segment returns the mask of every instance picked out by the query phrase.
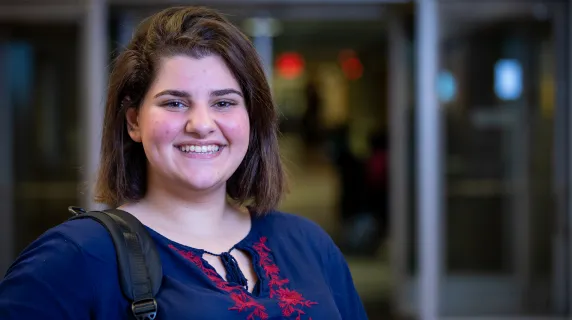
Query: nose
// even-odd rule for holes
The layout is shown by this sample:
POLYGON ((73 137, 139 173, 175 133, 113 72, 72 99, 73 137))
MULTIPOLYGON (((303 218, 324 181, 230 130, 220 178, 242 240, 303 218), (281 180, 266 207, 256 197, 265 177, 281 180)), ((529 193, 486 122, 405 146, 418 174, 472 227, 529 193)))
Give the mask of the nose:
POLYGON ((189 109, 189 114, 185 129, 186 132, 195 135, 199 137, 204 137, 215 131, 216 125, 211 113, 208 105, 196 103, 193 107, 189 109))

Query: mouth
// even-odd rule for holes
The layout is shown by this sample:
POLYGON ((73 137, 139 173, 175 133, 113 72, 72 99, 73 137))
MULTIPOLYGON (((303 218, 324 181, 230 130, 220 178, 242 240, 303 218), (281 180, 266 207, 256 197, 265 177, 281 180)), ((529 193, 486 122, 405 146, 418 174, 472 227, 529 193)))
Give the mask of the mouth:
POLYGON ((175 147, 184 153, 202 155, 213 154, 217 153, 222 150, 225 146, 223 145, 214 144, 211 144, 207 145, 180 145, 175 147))

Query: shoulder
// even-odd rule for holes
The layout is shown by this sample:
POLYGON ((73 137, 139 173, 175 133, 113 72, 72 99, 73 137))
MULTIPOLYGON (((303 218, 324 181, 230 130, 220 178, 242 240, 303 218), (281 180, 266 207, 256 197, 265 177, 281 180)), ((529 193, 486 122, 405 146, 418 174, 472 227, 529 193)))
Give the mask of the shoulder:
POLYGON ((59 237, 71 242, 75 246, 84 254, 98 260, 109 261, 110 258, 115 260, 114 246, 110 236, 106 229, 101 224, 94 220, 85 218, 87 219, 83 219, 69 220, 49 230, 41 237, 36 241, 40 241, 44 238, 55 237, 59 237))
POLYGON ((335 245, 329 234, 320 226, 315 222, 305 217, 294 214, 277 211, 273 211, 262 217, 262 221, 260 231, 269 237, 268 238, 287 246, 300 247, 311 249, 315 252, 329 252, 335 245))
POLYGON ((116 271, 117 265, 113 243, 105 228, 96 221, 89 219, 80 219, 67 221, 48 230, 25 248, 16 259, 7 272, 7 277, 30 279, 41 276, 49 285, 59 288, 66 288, 71 285, 85 288, 90 286, 90 291, 97 286, 101 279, 111 279, 116 278, 116 271))
POLYGON ((65 222, 47 231, 25 248, 10 267, 0 285, 0 315, 8 311, 10 316, 1 319, 29 319, 38 317, 40 310, 45 318, 54 319, 88 319, 90 312, 104 312, 101 301, 113 300, 119 296, 116 264, 113 245, 104 227, 99 225, 96 221, 83 219, 65 222))
POLYGON ((322 227, 315 222, 305 217, 295 214, 278 211, 272 211, 263 217, 264 223, 264 227, 270 229, 274 233, 283 234, 304 235, 305 237, 316 238, 329 238, 329 236, 322 227))
POLYGON ((58 273, 62 275, 69 271, 74 273, 85 272, 87 268, 81 268, 77 266, 82 265, 86 266, 98 264, 103 265, 115 260, 114 249, 113 244, 105 228, 95 221, 88 219, 75 220, 67 221, 48 230, 25 248, 21 253, 8 271, 20 268, 20 271, 25 266, 27 270, 38 269, 46 272, 50 272, 50 268, 57 269, 58 273))

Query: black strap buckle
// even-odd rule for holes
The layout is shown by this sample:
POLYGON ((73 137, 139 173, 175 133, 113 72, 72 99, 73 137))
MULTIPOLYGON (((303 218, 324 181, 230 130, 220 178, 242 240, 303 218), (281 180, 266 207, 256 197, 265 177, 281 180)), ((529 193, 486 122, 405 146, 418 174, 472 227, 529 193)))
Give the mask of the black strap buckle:
POLYGON ((134 315, 137 320, 153 320, 156 318, 157 310, 157 303, 155 299, 151 298, 152 299, 147 299, 136 301, 132 303, 132 311, 134 315))

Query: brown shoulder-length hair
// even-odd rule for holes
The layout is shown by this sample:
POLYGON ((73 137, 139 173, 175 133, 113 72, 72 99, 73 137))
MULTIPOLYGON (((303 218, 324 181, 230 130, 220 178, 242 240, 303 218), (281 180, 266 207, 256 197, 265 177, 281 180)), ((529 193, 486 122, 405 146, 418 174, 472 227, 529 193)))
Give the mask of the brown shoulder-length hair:
POLYGON ((158 71, 160 59, 180 55, 200 58, 210 55, 218 55, 225 61, 243 91, 250 122, 250 144, 244 159, 227 183, 227 195, 241 204, 248 204, 252 211, 262 213, 270 211, 277 206, 286 188, 286 180, 278 149, 278 114, 259 58, 250 40, 218 12, 204 7, 177 7, 164 10, 144 20, 138 27, 126 49, 116 58, 110 77, 102 137, 100 166, 95 188, 95 200, 115 207, 126 201, 136 201, 144 197, 147 189, 147 161, 142 145, 133 141, 127 132, 126 115, 128 108, 139 108, 145 95, 158 71))

